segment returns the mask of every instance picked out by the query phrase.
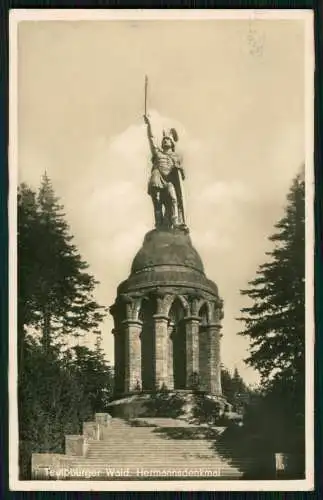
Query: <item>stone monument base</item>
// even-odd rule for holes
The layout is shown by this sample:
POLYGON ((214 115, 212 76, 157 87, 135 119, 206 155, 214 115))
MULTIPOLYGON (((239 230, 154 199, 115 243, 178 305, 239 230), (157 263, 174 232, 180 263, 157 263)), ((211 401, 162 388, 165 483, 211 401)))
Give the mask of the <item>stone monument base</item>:
POLYGON ((224 397, 190 390, 175 390, 173 391, 162 391, 153 393, 145 392, 138 393, 115 399, 108 404, 107 411, 114 417, 128 419, 143 417, 147 417, 177 418, 192 422, 202 421, 215 424, 230 420, 241 420, 242 416, 232 411, 232 406, 224 397))

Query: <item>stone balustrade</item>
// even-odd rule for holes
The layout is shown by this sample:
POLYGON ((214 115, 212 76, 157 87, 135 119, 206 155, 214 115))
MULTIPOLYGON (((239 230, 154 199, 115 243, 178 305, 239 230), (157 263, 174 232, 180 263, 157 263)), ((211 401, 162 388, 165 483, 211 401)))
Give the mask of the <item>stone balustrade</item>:
POLYGON ((105 431, 110 425, 112 417, 107 413, 95 413, 95 421, 85 422, 83 424, 83 435, 65 435, 65 454, 51 453, 33 453, 31 461, 32 477, 34 479, 50 479, 52 473, 61 469, 68 468, 69 464, 73 458, 86 456, 89 440, 103 440, 105 431))

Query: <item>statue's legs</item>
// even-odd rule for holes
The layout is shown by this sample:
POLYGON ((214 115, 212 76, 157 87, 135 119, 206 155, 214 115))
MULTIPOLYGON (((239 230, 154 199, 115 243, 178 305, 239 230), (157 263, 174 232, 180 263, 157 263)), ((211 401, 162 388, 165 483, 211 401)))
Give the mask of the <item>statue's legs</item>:
POLYGON ((167 189, 169 197, 170 202, 171 214, 171 222, 173 226, 177 226, 179 222, 178 204, 176 192, 175 188, 173 184, 169 182, 167 185, 167 189))
POLYGON ((172 212, 169 200, 169 196, 167 191, 165 190, 163 194, 163 201, 164 213, 163 218, 165 227, 171 228, 172 226, 172 212))
POLYGON ((157 227, 161 227, 163 223, 162 203, 160 190, 156 189, 154 189, 151 195, 152 197, 153 204, 154 208, 155 222, 155 226, 157 227))

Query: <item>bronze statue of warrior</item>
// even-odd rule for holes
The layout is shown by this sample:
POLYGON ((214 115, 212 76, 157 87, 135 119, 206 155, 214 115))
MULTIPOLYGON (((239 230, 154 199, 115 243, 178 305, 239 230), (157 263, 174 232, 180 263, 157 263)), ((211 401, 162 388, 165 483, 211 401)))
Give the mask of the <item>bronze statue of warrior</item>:
POLYGON ((184 218, 183 197, 181 186, 181 182, 185 177, 180 156, 175 151, 175 144, 178 140, 178 136, 176 130, 171 128, 167 134, 164 130, 161 147, 158 147, 153 135, 149 118, 145 113, 144 118, 147 128, 148 138, 152 155, 152 170, 148 185, 148 193, 152 198, 154 209, 156 227, 166 227, 170 228, 181 227, 186 227, 184 218))

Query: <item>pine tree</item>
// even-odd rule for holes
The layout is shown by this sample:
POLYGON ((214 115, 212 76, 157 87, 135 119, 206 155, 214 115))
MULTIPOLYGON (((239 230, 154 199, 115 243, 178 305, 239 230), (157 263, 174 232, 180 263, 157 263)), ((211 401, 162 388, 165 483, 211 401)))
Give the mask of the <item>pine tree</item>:
POLYGON ((24 183, 19 186, 18 197, 18 331, 19 363, 18 367, 19 443, 20 475, 22 479, 30 479, 31 452, 64 452, 64 434, 79 434, 82 422, 93 417, 94 412, 103 409, 112 391, 112 373, 101 347, 102 335, 97 329, 104 315, 104 309, 96 303, 93 297, 96 281, 87 271, 89 267, 82 259, 74 244, 61 206, 46 173, 37 193, 24 183), (63 351, 60 346, 66 335, 79 335, 85 331, 98 335, 94 351, 84 347, 69 348, 63 351), (35 334, 35 330, 41 333, 40 338, 35 334))
POLYGON ((242 394, 246 392, 247 391, 247 387, 239 373, 238 368, 237 370, 236 366, 233 373, 232 382, 234 389, 234 393, 237 394, 242 394))
POLYGON ((76 346, 72 349, 73 353, 73 357, 69 365, 80 385, 83 389, 89 400, 92 409, 96 412, 104 411, 106 405, 112 393, 112 382, 113 380, 111 367, 105 359, 102 351, 92 350, 84 346, 76 346))
POLYGON ((18 342, 19 362, 22 362, 23 352, 23 344, 26 332, 24 327, 34 325, 38 320, 36 315, 37 303, 33 284, 38 281, 38 266, 34 256, 35 256, 39 238, 39 225, 37 209, 36 193, 24 183, 19 186, 18 193, 18 291, 18 342))
POLYGON ((245 383, 239 373, 238 369, 235 367, 232 379, 232 383, 233 401, 235 411, 243 412, 246 406, 249 402, 253 392, 245 383))
POLYGON ((274 226, 278 231, 268 239, 275 245, 273 250, 266 253, 271 258, 268 262, 260 266, 255 279, 249 282, 249 288, 241 292, 254 301, 253 306, 242 308, 242 320, 245 324, 245 329, 239 334, 249 337, 251 341, 251 350, 247 363, 259 371, 262 377, 262 382, 266 384, 273 379, 277 380, 281 379, 291 381, 297 384, 304 376, 305 324, 305 188, 303 176, 299 174, 294 181, 287 198, 288 202, 284 217, 274 226))
POLYGON ((224 367, 222 367, 221 372, 221 383, 223 394, 230 404, 231 403, 232 403, 233 396, 232 385, 232 378, 230 372, 224 367))
POLYGON ((281 220, 275 225, 276 231, 269 239, 274 245, 273 250, 267 253, 269 261, 259 267, 256 278, 249 282, 249 288, 241 293, 253 300, 253 305, 242 309, 242 318, 245 328, 240 334, 249 337, 251 341, 250 357, 245 361, 261 373, 262 387, 257 404, 250 407, 245 420, 245 434, 259 435, 263 452, 289 452, 297 456, 297 473, 302 475, 304 470, 305 406, 305 187, 304 178, 301 173, 294 180, 288 195, 285 213, 281 220))
POLYGON ((97 304, 93 296, 94 290, 97 283, 93 276, 88 273, 88 265, 81 257, 76 247, 72 242, 73 238, 70 233, 63 209, 55 195, 50 179, 45 173, 37 195, 25 185, 21 186, 18 206, 19 210, 18 214, 19 234, 18 240, 19 250, 19 302, 21 322, 25 326, 33 326, 42 331, 42 344, 47 350, 56 334, 62 339, 69 334, 80 335, 85 331, 89 331, 95 329, 104 317, 105 309, 97 304))
POLYGON ((239 373, 237 368, 234 369, 233 375, 224 367, 222 367, 221 372, 221 382, 223 394, 229 403, 232 404, 235 410, 242 410, 251 395, 252 391, 245 383, 239 373))

